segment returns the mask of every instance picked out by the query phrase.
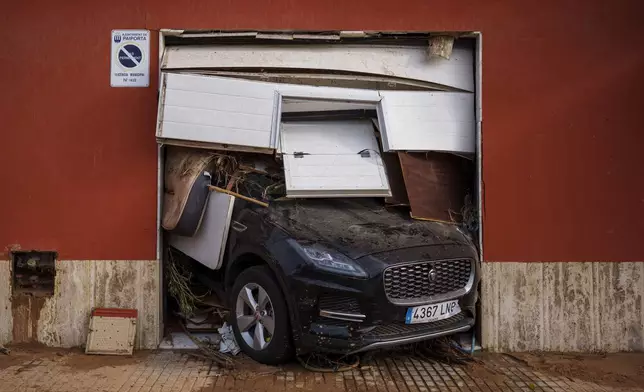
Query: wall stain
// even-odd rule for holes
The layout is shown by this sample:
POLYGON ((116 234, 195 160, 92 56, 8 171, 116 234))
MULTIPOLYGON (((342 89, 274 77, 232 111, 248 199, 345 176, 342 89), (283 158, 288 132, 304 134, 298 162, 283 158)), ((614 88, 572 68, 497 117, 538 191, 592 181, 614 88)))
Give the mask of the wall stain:
POLYGON ((13 343, 34 343, 38 341, 38 323, 40 318, 40 314, 47 298, 40 296, 36 296, 21 293, 13 296, 12 301, 13 331, 12 329, 13 343))

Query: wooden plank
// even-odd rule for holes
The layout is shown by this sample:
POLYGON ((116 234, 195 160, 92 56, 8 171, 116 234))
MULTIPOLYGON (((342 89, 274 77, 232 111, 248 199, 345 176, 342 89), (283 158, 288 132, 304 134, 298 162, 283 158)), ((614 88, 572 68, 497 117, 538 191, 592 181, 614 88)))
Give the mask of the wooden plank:
POLYGON ((400 152, 398 155, 411 208, 411 217, 418 219, 448 222, 457 222, 461 220, 460 214, 467 195, 472 195, 473 184, 474 166, 471 161, 453 154, 436 152, 416 153, 406 153, 400 152))
POLYGON ((214 186, 212 186, 212 185, 208 187, 210 190, 236 197, 245 200, 259 205, 265 207, 269 207, 268 203, 263 202, 246 196, 240 194, 235 192, 214 186))

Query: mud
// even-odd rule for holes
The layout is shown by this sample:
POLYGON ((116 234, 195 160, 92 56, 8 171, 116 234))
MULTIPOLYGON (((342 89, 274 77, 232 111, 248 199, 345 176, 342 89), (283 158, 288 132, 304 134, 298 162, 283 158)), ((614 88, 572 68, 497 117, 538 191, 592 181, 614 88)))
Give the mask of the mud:
MULTIPOLYGON (((267 377, 286 369, 284 367, 272 366, 261 364, 242 354, 235 358, 235 364, 236 366, 234 370, 227 372, 237 380, 252 380, 267 377)), ((286 365, 286 367, 290 367, 292 365, 286 365)))
POLYGON ((69 372, 80 371, 89 371, 105 367, 113 367, 133 365, 145 360, 152 351, 140 351, 136 352, 131 356, 116 356, 86 355, 81 348, 72 348, 68 349, 47 347, 37 343, 23 343, 8 346, 11 350, 10 355, 0 355, 0 370, 4 369, 11 366, 20 365, 22 366, 15 371, 20 372, 25 371, 43 361, 61 361, 65 366, 69 367, 69 372))
POLYGON ((38 322, 40 317, 40 313, 46 301, 46 297, 34 296, 27 294, 16 294, 12 299, 12 312, 13 320, 12 341, 15 343, 29 343, 38 341, 38 322))
POLYGON ((370 254, 401 248, 447 244, 470 244, 465 236, 459 232, 456 226, 442 223, 413 220, 402 210, 387 207, 374 199, 340 199, 314 199, 281 201, 271 204, 270 208, 259 211, 266 214, 266 219, 282 228, 298 240, 315 242, 329 245, 341 251, 350 257, 357 258, 370 254))
POLYGON ((493 384, 503 385, 507 379, 507 376, 494 366, 488 363, 477 362, 467 366, 466 371, 471 377, 477 380, 489 381, 493 384))
MULTIPOLYGON (((216 384, 205 387, 198 391, 256 391, 279 392, 295 388, 299 390, 321 392, 344 390, 366 390, 364 382, 369 380, 372 367, 383 379, 376 378, 379 390, 385 387, 389 390, 396 387, 409 385, 409 377, 400 373, 422 368, 407 362, 406 357, 384 352, 354 371, 342 374, 338 385, 338 375, 333 373, 317 373, 306 371, 297 362, 278 367, 261 365, 242 355, 235 357, 237 369, 228 371, 210 367, 209 374, 216 378, 216 384)), ((526 368, 539 372, 541 380, 550 379, 554 376, 573 379, 623 390, 630 387, 641 387, 644 383, 644 353, 599 355, 555 354, 546 353, 502 354, 478 353, 476 363, 463 368, 478 385, 507 386, 508 379, 522 373, 526 374, 526 368)), ((164 369, 153 364, 154 357, 147 358, 152 352, 138 352, 132 357, 94 356, 85 355, 80 349, 65 349, 49 348, 34 344, 11 345, 11 355, 0 355, 0 370, 13 366, 3 374, 15 380, 31 377, 39 371, 33 368, 43 366, 47 372, 49 362, 64 365, 63 372, 80 375, 80 379, 89 377, 118 378, 121 373, 140 362, 148 363, 149 368, 164 369), (95 374, 90 371, 100 368, 105 368, 95 374)), ((173 358, 171 368, 186 366, 186 356, 179 353, 173 358)), ((457 366, 441 363, 438 367, 448 370, 457 366)), ((445 380, 444 374, 438 375, 445 380)), ((575 387, 570 390, 582 390, 575 387)))
POLYGON ((57 348, 50 348, 36 342, 29 343, 22 343, 7 345, 6 347, 11 350, 11 353, 7 355, 0 354, 0 370, 4 369, 11 366, 18 365, 27 364, 18 369, 23 371, 27 369, 25 366, 29 366, 32 361, 37 360, 41 361, 58 359, 68 350, 57 348))
POLYGON ((502 384, 507 378, 500 369, 509 366, 525 366, 546 375, 564 377, 571 379, 576 379, 612 387, 640 387, 644 385, 644 353, 585 354, 555 353, 532 352, 530 353, 496 354, 488 354, 484 353, 477 356, 480 361, 467 367, 467 373, 478 379, 502 384), (499 357, 503 357, 510 362, 499 361, 499 357))
POLYGON ((136 364, 144 360, 150 353, 150 351, 137 351, 131 356, 117 356, 95 355, 88 355, 79 350, 68 352, 64 359, 65 365, 75 370, 80 370, 87 371, 107 367, 111 367, 124 366, 136 364))
POLYGON ((294 386, 302 391, 329 392, 336 392, 340 390, 335 385, 336 373, 316 373, 304 370, 299 363, 293 362, 279 366, 270 366, 257 363, 243 354, 235 358, 236 368, 232 370, 220 370, 225 377, 224 382, 215 386, 208 386, 196 390, 196 392, 231 391, 276 392, 282 392, 286 390, 293 390, 294 386), (275 382, 275 376, 278 372, 285 374, 287 380, 280 382, 275 382), (298 380, 293 382, 292 377, 298 380))
POLYGON ((642 387, 644 383, 644 353, 587 354, 532 353, 519 353, 512 356, 520 360, 533 369, 549 374, 553 374, 570 378, 575 378, 608 386, 631 387, 642 387))

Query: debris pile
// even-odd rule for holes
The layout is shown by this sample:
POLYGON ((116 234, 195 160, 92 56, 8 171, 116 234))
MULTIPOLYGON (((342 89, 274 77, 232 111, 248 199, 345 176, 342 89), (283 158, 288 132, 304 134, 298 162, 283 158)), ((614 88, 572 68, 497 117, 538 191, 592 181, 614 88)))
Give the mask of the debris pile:
MULTIPOLYGON (((337 182, 336 174, 329 173, 338 158, 331 155, 317 156, 329 162, 329 168, 315 168, 318 173, 313 182, 321 182, 314 186, 315 190, 298 191, 292 194, 288 192, 301 185, 297 181, 311 182, 300 179, 300 172, 306 165, 305 158, 312 159, 307 152, 265 154, 233 151, 227 152, 192 149, 169 146, 167 152, 164 210, 164 227, 168 232, 184 236, 193 236, 199 228, 209 193, 216 192, 225 194, 266 207, 272 202, 295 197, 342 197, 343 192, 334 190, 323 181, 337 182), (289 160, 304 166, 289 167, 289 160), (329 194, 323 193, 327 187, 329 194), (290 174, 290 185, 287 178, 290 174)), ((390 153, 375 150, 366 158, 377 158, 383 167, 387 178, 386 186, 390 196, 382 198, 383 204, 388 207, 405 208, 412 219, 457 224, 474 239, 477 235, 478 225, 478 210, 473 195, 474 175, 470 159, 453 154, 437 152, 411 153, 396 152, 390 153)), ((313 176, 307 171, 305 176, 313 176)))
POLYGON ((211 190, 230 194, 237 197, 243 196, 247 198, 266 203, 281 197, 285 196, 285 185, 283 169, 279 163, 271 156, 265 154, 237 153, 224 154, 214 153, 211 190))
POLYGON ((344 372, 356 369, 364 370, 370 367, 374 360, 383 355, 389 357, 398 355, 406 357, 411 356, 425 361, 445 363, 449 365, 464 365, 477 362, 472 354, 461 349, 454 342, 450 337, 443 337, 432 340, 402 346, 392 351, 391 350, 368 352, 360 355, 337 355, 322 353, 311 353, 297 358, 301 365, 308 370, 316 372, 344 372))
MULTIPOLYGON (((373 103, 314 100, 284 100, 283 112, 268 129, 272 132, 265 139, 270 141, 268 148, 258 148, 249 140, 239 137, 235 146, 223 139, 213 140, 216 150, 166 146, 163 222, 169 248, 166 263, 168 292, 176 300, 182 327, 201 351, 201 355, 227 367, 232 366, 231 356, 240 352, 232 328, 226 322, 227 310, 210 283, 199 282, 200 273, 193 268, 207 267, 206 275, 217 275, 213 280, 221 278, 230 233, 244 232, 253 221, 239 218, 248 206, 257 211, 256 204, 282 227, 307 226, 320 240, 326 235, 330 243, 337 239, 345 245, 357 247, 355 240, 351 245, 340 235, 349 228, 362 233, 372 247, 378 244, 385 250, 390 248, 388 241, 410 244, 421 237, 431 238, 433 231, 412 226, 447 226, 459 224, 474 236, 478 226, 478 214, 472 199, 474 179, 472 158, 447 152, 453 150, 414 152, 385 148, 384 129, 380 129, 379 112, 373 103), (306 209, 296 209, 295 213, 286 207, 311 197, 330 205, 321 219, 309 219, 316 227, 310 227, 297 221, 308 213, 306 209), (377 206, 368 209, 371 217, 381 210, 384 223, 362 216, 365 207, 335 209, 331 201, 359 200, 373 202, 377 206), (217 340, 205 342, 192 334, 205 331, 218 333, 217 340), (450 225, 431 225, 411 219, 445 223, 450 225), (389 217, 392 209, 400 210, 397 218, 389 217)), ((335 358, 327 355, 313 354, 301 360, 305 367, 318 371, 340 371, 356 368, 360 362, 356 356, 335 358)), ((439 355, 449 354, 439 346, 424 350, 439 355)), ((231 135, 219 133, 217 127, 210 136, 224 138, 231 135)), ((301 235, 306 230, 293 230, 301 235)))
POLYGON ((174 314, 178 317, 181 328, 195 345, 199 348, 201 354, 191 354, 201 358, 208 359, 226 368, 234 368, 234 361, 227 353, 235 355, 239 352, 239 348, 235 351, 230 348, 236 344, 232 331, 225 321, 229 311, 221 303, 216 295, 209 289, 200 284, 195 278, 189 261, 181 254, 171 248, 167 248, 166 271, 169 295, 176 301, 178 309, 174 314), (199 339, 195 334, 204 332, 218 332, 220 335, 214 339, 199 339))

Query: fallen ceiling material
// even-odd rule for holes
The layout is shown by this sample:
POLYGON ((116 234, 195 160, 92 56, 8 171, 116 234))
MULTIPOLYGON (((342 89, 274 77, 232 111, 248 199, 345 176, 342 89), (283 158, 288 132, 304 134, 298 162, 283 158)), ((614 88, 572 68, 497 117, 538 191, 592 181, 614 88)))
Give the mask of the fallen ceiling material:
POLYGON ((455 36, 445 35, 437 35, 429 38, 429 48, 428 50, 430 57, 440 57, 446 59, 450 59, 452 53, 455 40, 455 36))

